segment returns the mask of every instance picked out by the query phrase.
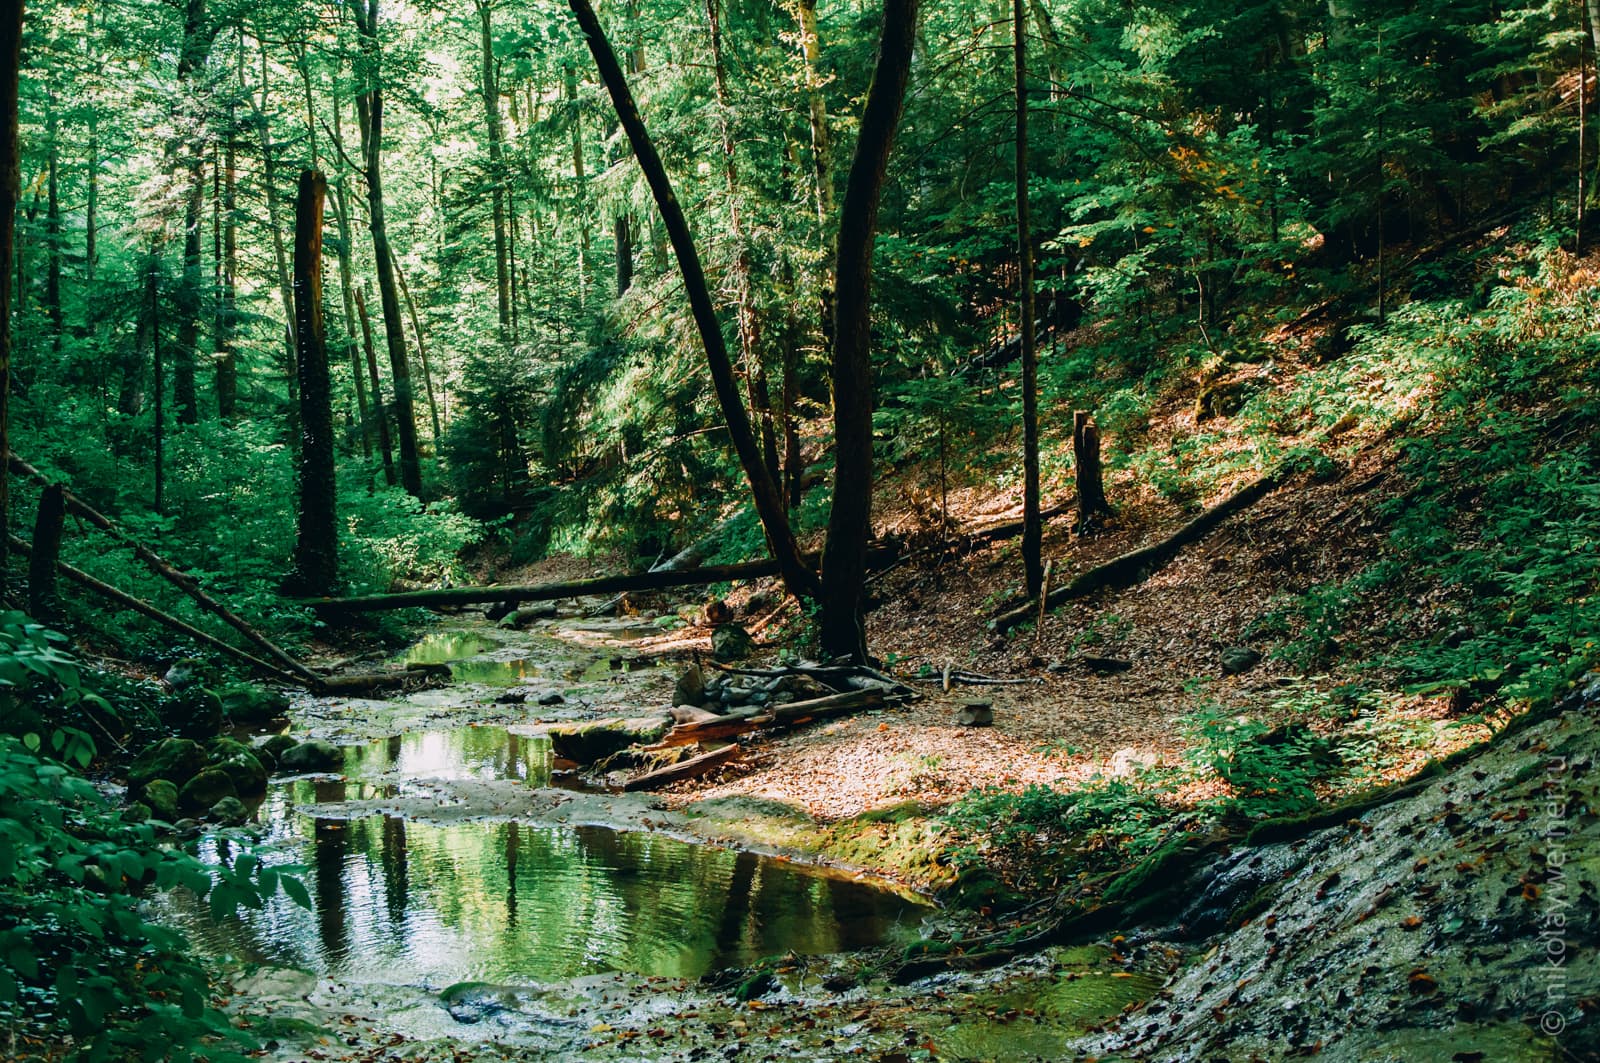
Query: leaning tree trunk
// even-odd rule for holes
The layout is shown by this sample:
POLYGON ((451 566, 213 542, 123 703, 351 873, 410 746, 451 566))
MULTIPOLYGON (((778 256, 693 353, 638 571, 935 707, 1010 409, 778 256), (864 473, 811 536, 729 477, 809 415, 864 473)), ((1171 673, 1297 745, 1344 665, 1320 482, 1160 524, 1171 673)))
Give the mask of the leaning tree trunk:
POLYGON ((1039 434, 1037 402, 1037 356, 1035 326, 1034 265, 1029 219, 1027 123, 1028 119, 1025 5, 1024 0, 1013 0, 1015 100, 1016 104, 1015 163, 1016 210, 1019 263, 1020 326, 1023 421, 1023 457, 1024 479, 1022 552, 1027 594, 1034 598, 1042 592, 1044 578, 1040 505, 1039 434))
POLYGON ((422 490, 412 383, 407 354, 403 321, 385 219, 385 204, 381 175, 383 104, 378 67, 381 52, 377 34, 378 0, 367 0, 365 5, 359 2, 353 5, 367 63, 366 83, 356 100, 361 132, 369 208, 369 221, 394 392, 394 404, 401 484, 409 494, 420 499, 422 490))
MULTIPOLYGON (((205 191, 203 133, 199 130, 181 144, 187 183, 184 217, 183 279, 178 294, 178 339, 173 358, 174 395, 178 423, 195 424, 199 420, 197 381, 199 323, 203 308, 201 245, 205 191)), ((186 0, 184 10, 184 36, 177 70, 180 101, 199 100, 198 82, 210 50, 213 31, 207 24, 205 0, 186 0)))
MULTIPOLYGON (((0 13, 0 459, 10 452, 9 415, 12 354, 11 305, 11 277, 16 211, 20 193, 18 123, 19 76, 23 15, 23 0, 16 0, 0 13)), ((8 527, 10 508, 10 475, 8 469, 0 468, 0 532, 8 527)), ((6 545, 0 541, 0 585, 4 582, 6 545)))
POLYGON ((512 337, 511 286, 509 263, 504 183, 501 116, 493 50, 492 13, 489 0, 475 0, 480 22, 482 61, 481 89, 486 120, 491 186, 493 231, 496 262, 497 306, 499 337, 502 343, 509 343, 512 337))
POLYGON ((569 0, 617 113, 651 189, 676 254, 693 315, 704 346, 716 393, 735 449, 752 491, 753 501, 787 588, 796 595, 813 595, 818 589, 818 581, 801 557, 782 498, 770 474, 747 413, 739 397, 723 334, 689 227, 664 166, 646 130, 615 55, 588 0, 569 0))
POLYGON ((300 174, 296 210, 294 263, 295 328, 299 382, 301 443, 298 456, 299 513, 297 538, 291 571, 283 586, 288 593, 321 596, 331 595, 337 582, 337 527, 335 505, 335 462, 330 374, 325 342, 321 261, 323 216, 327 182, 321 172, 309 169, 300 174))
POLYGON ((870 323, 870 289, 873 245, 882 186, 903 103, 913 53, 918 0, 885 0, 882 37, 875 72, 867 97, 840 217, 835 269, 836 295, 831 365, 835 429, 835 488, 822 564, 821 639, 827 655, 866 659, 862 606, 873 475, 872 411, 873 407, 870 323))

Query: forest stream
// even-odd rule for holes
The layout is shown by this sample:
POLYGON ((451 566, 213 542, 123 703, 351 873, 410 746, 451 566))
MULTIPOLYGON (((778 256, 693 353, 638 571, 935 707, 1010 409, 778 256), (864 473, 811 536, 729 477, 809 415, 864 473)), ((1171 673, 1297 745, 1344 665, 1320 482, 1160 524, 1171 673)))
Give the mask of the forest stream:
MULTIPOLYGON (((765 1056, 779 1040, 801 1058, 831 1058, 859 1050, 884 1058, 934 1058, 966 1058, 1050 1058, 1092 1025, 1151 993, 1160 981, 1097 947, 1049 951, 1003 972, 962 975, 904 989, 873 978, 874 958, 918 939, 924 922, 942 915, 928 897, 893 882, 796 858, 780 838, 707 839, 708 826, 689 810, 671 811, 650 795, 610 794, 562 768, 542 727, 661 705, 675 673, 633 649, 649 623, 573 620, 516 632, 454 623, 422 638, 401 661, 451 665, 451 684, 386 700, 305 698, 296 703, 290 733, 334 741, 345 759, 341 771, 275 778, 255 812, 263 862, 297 870, 309 895, 309 910, 280 893, 260 908, 215 921, 196 903, 172 902, 170 913, 207 953, 228 963, 241 999, 270 1016, 262 1032, 281 1058, 478 1058, 484 1053, 679 1058, 735 1058, 757 1033, 765 1056), (762 1011, 798 1004, 808 1018, 769 1030, 762 1011), (328 1039, 328 1030, 345 1031, 342 1047, 328 1039)), ((209 834, 199 848, 208 863, 227 858, 237 842, 209 834)))

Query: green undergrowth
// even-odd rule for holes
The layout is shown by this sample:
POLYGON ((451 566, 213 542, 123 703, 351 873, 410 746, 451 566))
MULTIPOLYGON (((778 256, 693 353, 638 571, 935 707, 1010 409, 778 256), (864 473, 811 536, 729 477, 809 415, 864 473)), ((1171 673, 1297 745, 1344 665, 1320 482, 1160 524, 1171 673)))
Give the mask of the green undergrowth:
POLYGON ((15 613, 0 615, 0 885, 0 1042, 10 1058, 101 1060, 167 1059, 243 1060, 257 1045, 215 1008, 210 974, 179 933, 146 919, 142 902, 153 892, 184 890, 206 897, 214 915, 228 915, 241 905, 257 907, 280 889, 302 904, 310 904, 303 886, 280 868, 264 868, 244 838, 232 839, 230 863, 212 868, 171 843, 158 823, 132 821, 83 775, 98 755, 90 732, 62 721, 115 720, 116 703, 101 694, 97 677, 66 651, 64 639, 15 613))

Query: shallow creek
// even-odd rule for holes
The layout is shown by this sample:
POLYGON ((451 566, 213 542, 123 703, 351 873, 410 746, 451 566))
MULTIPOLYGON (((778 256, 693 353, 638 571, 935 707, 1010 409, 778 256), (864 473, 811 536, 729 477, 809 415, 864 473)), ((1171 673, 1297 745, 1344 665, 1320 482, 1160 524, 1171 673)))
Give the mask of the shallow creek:
MULTIPOLYGON (((912 1017, 930 991, 940 1000, 944 1041, 962 1058, 1048 1057, 1091 1020, 1109 1016, 1153 986, 1080 951, 1066 964, 1039 956, 1026 971, 949 982, 935 991, 860 984, 843 954, 874 946, 910 942, 936 910, 924 898, 882 881, 786 859, 776 846, 761 852, 708 845, 647 797, 599 795, 558 770, 539 723, 637 713, 668 702, 674 670, 650 667, 630 647, 648 625, 586 622, 519 633, 469 627, 429 634, 401 660, 451 664, 454 684, 387 701, 307 699, 296 705, 293 734, 329 738, 343 747, 340 772, 275 780, 255 813, 265 863, 296 869, 312 900, 309 911, 280 894, 261 908, 214 922, 196 906, 172 911, 207 952, 236 961, 242 1003, 305 1027, 368 1022, 366 1036, 424 1045, 484 1041, 556 1056, 604 1054, 608 1045, 627 1058, 671 1058, 748 1032, 744 1006, 694 979, 784 956, 765 999, 812 1016, 863 1006, 912 1017), (947 1002, 962 1000, 972 1014, 953 1022, 947 1002)), ((831 1058, 844 1046, 905 1045, 895 1021, 842 1016, 836 1023, 812 1018, 786 1031, 802 1058, 831 1058)), ((213 862, 227 858, 233 841, 207 835, 200 852, 213 862)), ((432 1058, 420 1048, 414 1053, 359 1058, 432 1058)))

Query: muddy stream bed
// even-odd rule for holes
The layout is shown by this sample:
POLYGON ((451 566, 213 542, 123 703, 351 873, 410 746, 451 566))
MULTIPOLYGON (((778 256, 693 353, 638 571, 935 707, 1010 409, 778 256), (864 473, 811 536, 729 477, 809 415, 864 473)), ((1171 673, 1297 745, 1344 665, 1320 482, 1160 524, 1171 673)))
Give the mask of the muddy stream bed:
MULTIPOLYGON (((673 812, 648 795, 605 793, 561 768, 540 728, 551 723, 658 711, 670 702, 675 662, 656 663, 638 651, 638 641, 661 630, 647 621, 551 621, 524 632, 458 623, 422 638, 401 660, 451 665, 452 684, 387 700, 304 698, 293 709, 290 734, 327 739, 342 747, 342 771, 275 779, 254 814, 263 862, 296 870, 310 897, 309 910, 280 893, 259 909, 214 921, 197 905, 169 910, 204 951, 228 964, 240 1009, 256 1014, 259 1034, 277 1059, 678 1058, 871 1058, 1056 1059, 1087 1028, 1151 993, 1159 979, 1093 948, 1049 951, 992 973, 951 975, 903 988, 874 979, 872 959, 916 940, 943 915, 927 896, 855 869, 820 866, 751 827, 732 845, 691 808, 673 812), (768 972, 755 987, 745 983, 754 969, 768 972)), ((202 857, 223 861, 236 843, 223 834, 200 840, 202 857)))

